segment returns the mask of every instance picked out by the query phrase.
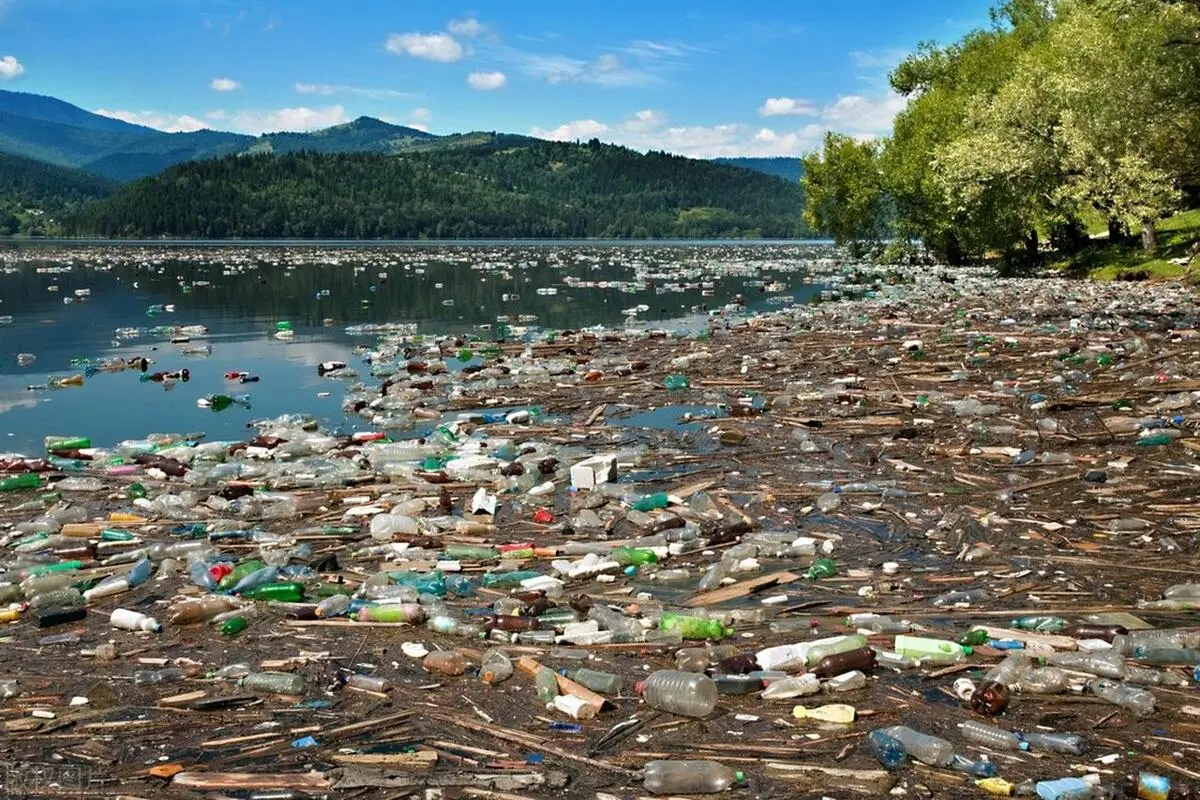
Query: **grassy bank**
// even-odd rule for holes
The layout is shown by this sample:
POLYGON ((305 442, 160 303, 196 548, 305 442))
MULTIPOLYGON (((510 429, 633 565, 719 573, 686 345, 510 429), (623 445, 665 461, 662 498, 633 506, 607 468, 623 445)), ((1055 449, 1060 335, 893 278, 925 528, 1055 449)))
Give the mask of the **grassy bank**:
MULTIPOLYGON (((1200 239, 1200 209, 1192 209, 1164 220, 1157 225, 1159 246, 1153 254, 1145 252, 1137 239, 1124 243, 1112 244, 1102 240, 1072 257, 1055 263, 1055 268, 1090 277, 1097 280, 1111 280, 1136 276, 1157 279, 1170 279, 1183 277, 1190 267, 1171 262, 1175 259, 1186 257, 1200 239)), ((1192 274, 1197 273, 1197 261, 1190 266, 1192 274)))

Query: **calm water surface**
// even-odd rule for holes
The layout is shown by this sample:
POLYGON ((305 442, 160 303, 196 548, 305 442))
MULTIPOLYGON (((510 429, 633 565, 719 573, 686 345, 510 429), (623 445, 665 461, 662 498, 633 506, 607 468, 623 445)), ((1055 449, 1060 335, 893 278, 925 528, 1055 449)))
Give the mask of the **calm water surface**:
POLYGON ((46 434, 82 434, 105 446, 155 432, 204 432, 214 439, 244 438, 248 421, 293 412, 311 413, 333 428, 354 429, 341 412, 341 384, 317 376, 317 363, 341 359, 367 372, 352 351, 375 340, 362 325, 413 322, 420 333, 460 333, 495 339, 503 322, 530 331, 599 325, 623 327, 631 321, 658 327, 702 328, 707 312, 743 296, 748 312, 808 302, 821 291, 805 271, 815 260, 832 256, 828 247, 794 244, 647 245, 490 243, 469 245, 221 247, 36 245, 0 248, 0 319, 0 362, 0 451, 38 452, 46 434), (71 360, 145 356, 155 362, 152 370, 190 369, 191 381, 171 386, 140 381, 136 371, 91 373, 71 360), (218 392, 250 394, 252 407, 213 412, 196 406, 197 399, 218 392), (26 388, 84 373, 84 386, 47 391, 26 388), (171 326, 205 326, 186 343, 172 343, 171 326), (262 381, 244 385, 224 381, 226 371, 250 371, 262 381), (290 341, 275 338, 277 323, 287 321, 296 334, 290 341), (31 365, 18 364, 19 353, 37 357, 31 365))

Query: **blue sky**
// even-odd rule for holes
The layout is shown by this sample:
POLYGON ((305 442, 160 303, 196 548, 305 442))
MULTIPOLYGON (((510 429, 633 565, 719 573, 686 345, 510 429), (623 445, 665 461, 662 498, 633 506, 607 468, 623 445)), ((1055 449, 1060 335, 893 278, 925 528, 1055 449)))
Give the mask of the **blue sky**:
POLYGON ((168 130, 220 129, 249 132, 319 128, 367 115, 443 133, 470 130, 496 130, 567 139, 597 137, 643 149, 663 149, 699 157, 730 155, 796 155, 812 149, 827 128, 862 136, 885 135, 901 102, 887 88, 886 71, 920 40, 950 41, 987 22, 988 0, 776 0, 765 2, 726 0, 572 0, 563 4, 538 0, 474 0, 474 5, 408 0, 0 0, 0 88, 54 95, 91 110, 168 130))

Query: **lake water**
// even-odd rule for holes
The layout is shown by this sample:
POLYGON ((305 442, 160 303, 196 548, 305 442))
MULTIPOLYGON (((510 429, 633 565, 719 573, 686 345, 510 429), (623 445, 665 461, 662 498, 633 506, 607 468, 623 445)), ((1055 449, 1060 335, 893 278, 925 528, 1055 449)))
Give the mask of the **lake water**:
POLYGON ((356 422, 341 415, 341 383, 319 377, 315 365, 329 359, 361 366, 353 348, 375 341, 361 326, 412 322, 420 333, 462 333, 495 340, 504 324, 533 330, 647 324, 656 327, 703 328, 709 311, 742 297, 749 312, 807 302, 820 292, 806 271, 814 261, 832 255, 826 246, 806 244, 486 244, 375 246, 135 246, 25 245, 0 248, 0 319, 0 362, 0 451, 37 453, 46 434, 81 434, 104 446, 156 432, 203 432, 216 439, 244 439, 247 421, 292 412, 310 413, 334 429, 353 430, 356 422), (90 373, 77 359, 135 358, 152 359, 151 371, 189 369, 190 381, 167 384, 140 381, 137 370, 90 373), (232 407, 218 414, 197 406, 197 399, 213 393, 250 394, 251 408, 232 407), (84 375, 83 385, 52 390, 28 389, 72 375, 84 375), (172 343, 172 326, 204 326, 186 342, 172 343), (229 370, 258 374, 260 382, 241 385, 223 378, 229 370), (276 339, 277 323, 291 323, 294 339, 276 339), (37 357, 30 365, 19 364, 20 353, 37 357))

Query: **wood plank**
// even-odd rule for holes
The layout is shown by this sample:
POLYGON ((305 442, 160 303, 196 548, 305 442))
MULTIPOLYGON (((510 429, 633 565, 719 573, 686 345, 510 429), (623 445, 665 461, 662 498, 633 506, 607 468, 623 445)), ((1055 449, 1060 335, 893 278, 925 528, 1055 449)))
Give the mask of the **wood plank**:
POLYGON ((306 773, 189 772, 188 772, 184 771, 175 775, 170 782, 173 787, 201 790, 275 789, 325 790, 330 789, 330 783, 325 773, 313 771, 306 773))
POLYGON ((432 750, 420 750, 413 752, 395 753, 355 754, 334 755, 333 760, 338 763, 374 766, 386 766, 392 769, 411 771, 426 771, 431 769, 436 765, 438 758, 437 752, 432 750))
POLYGON ((690 607, 707 606, 746 596, 761 588, 790 583, 801 579, 803 575, 788 571, 781 571, 775 573, 764 575, 698 595, 687 601, 686 605, 690 607))

